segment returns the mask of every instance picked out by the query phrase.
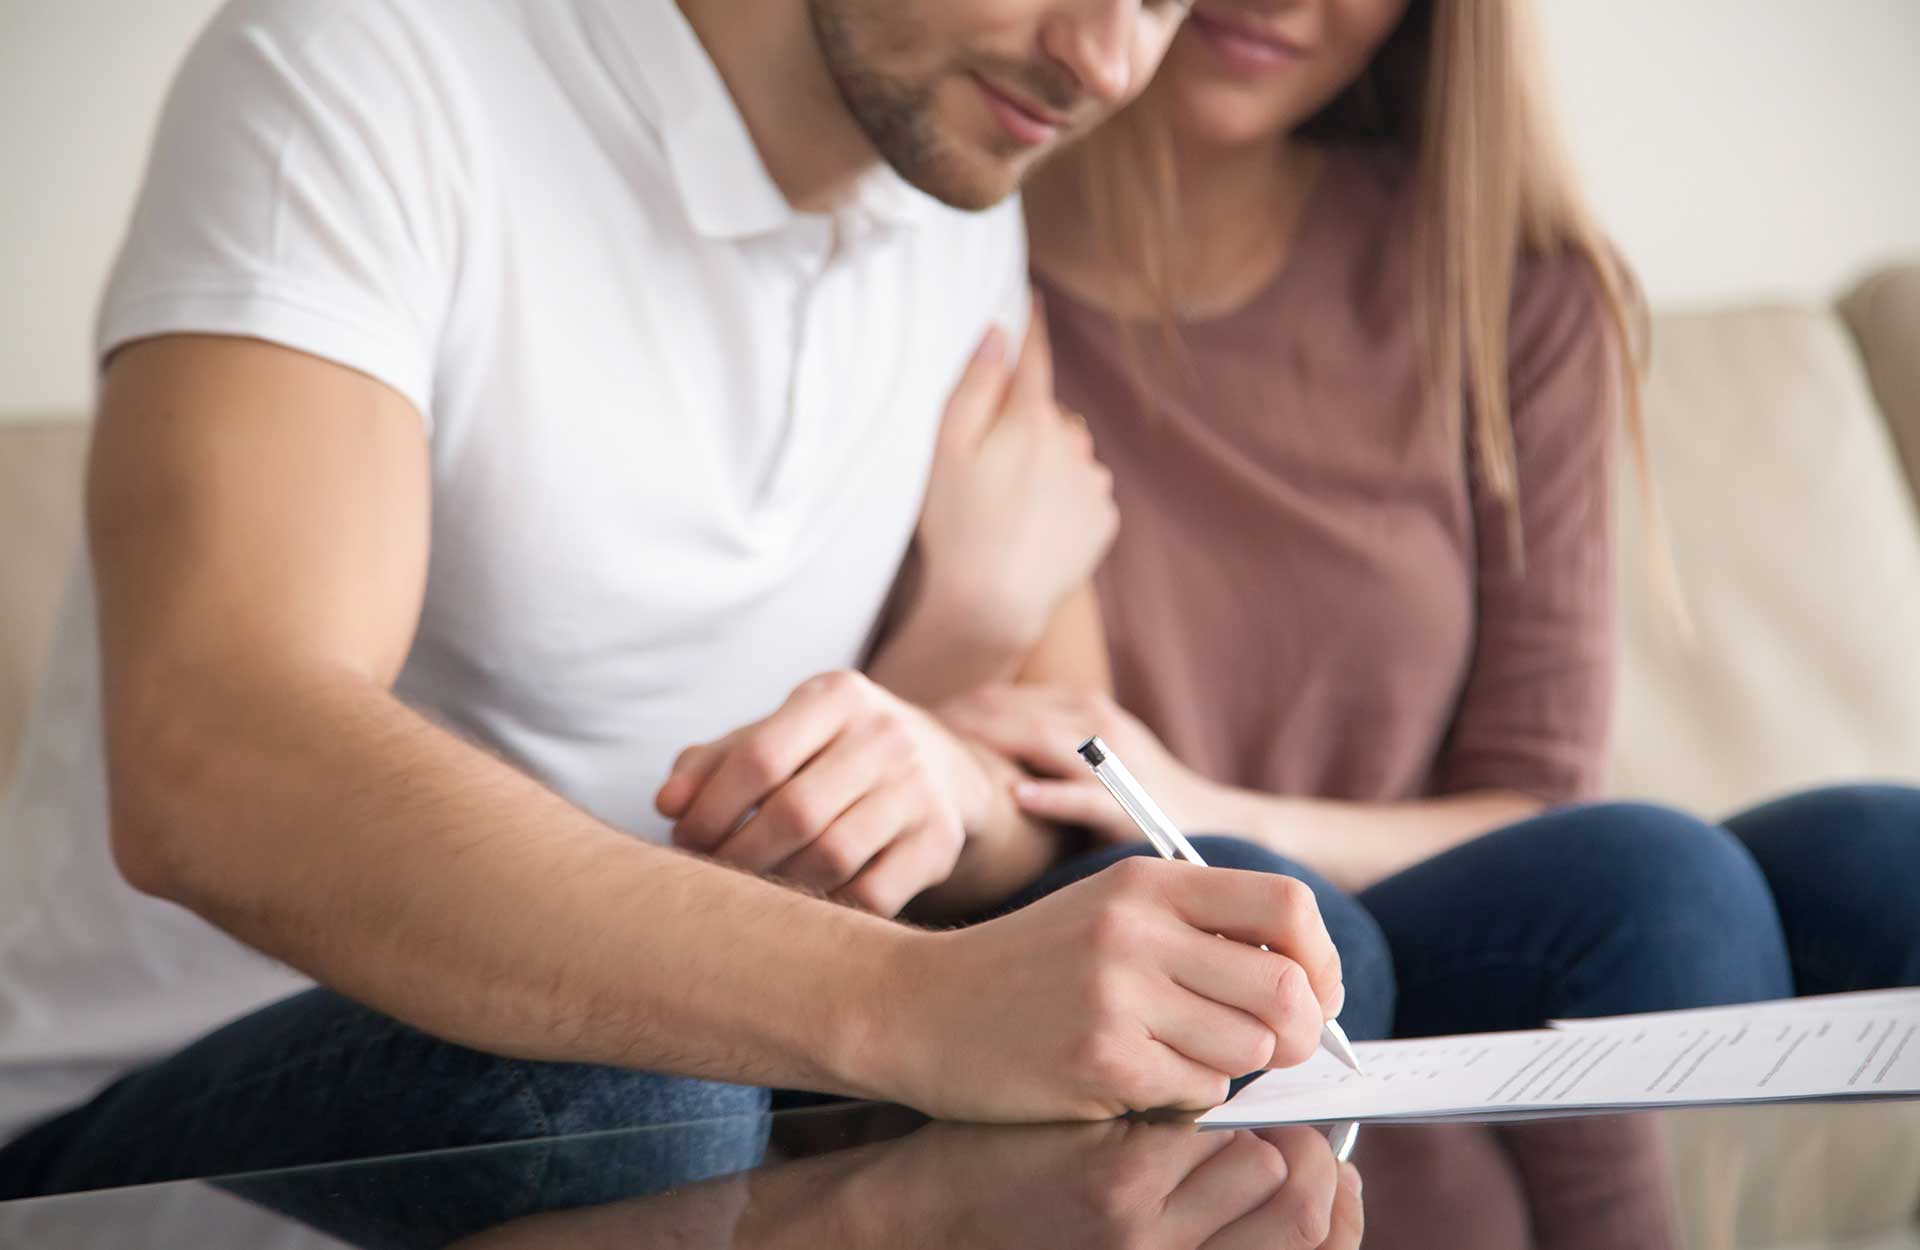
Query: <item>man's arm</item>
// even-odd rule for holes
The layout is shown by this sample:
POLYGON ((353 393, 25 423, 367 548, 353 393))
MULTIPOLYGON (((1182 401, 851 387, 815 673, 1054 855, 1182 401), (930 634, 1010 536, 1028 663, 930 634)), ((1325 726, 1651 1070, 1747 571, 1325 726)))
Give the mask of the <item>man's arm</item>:
POLYGON ((512 1057, 621 1064, 692 1076, 883 1097, 961 1119, 1099 1118, 1156 1106, 1210 1106, 1237 1072, 1305 1059, 1342 998, 1338 958, 1307 890, 1284 878, 1163 863, 1124 864, 1003 918, 955 932, 921 932, 620 834, 408 710, 388 692, 417 619, 428 534, 429 477, 418 415, 379 382, 291 351, 242 340, 171 337, 124 348, 108 371, 88 498, 100 607, 114 852, 128 878, 362 1002, 447 1039, 512 1057))
POLYGON ((389 691, 417 624, 428 550, 430 475, 419 415, 393 391, 362 375, 289 350, 240 339, 169 337, 129 346, 110 365, 94 442, 88 508, 101 621, 114 854, 135 886, 186 905, 228 932, 344 992, 442 1037, 512 1056, 619 1064, 732 1080, 872 1094, 848 1074, 880 966, 904 929, 621 834, 406 708, 389 691))

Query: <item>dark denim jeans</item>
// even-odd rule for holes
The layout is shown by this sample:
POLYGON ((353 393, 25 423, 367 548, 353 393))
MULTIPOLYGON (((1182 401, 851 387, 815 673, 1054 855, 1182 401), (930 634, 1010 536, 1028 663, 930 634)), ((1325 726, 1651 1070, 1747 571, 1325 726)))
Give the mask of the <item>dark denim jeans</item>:
MULTIPOLYGON (((1195 839, 1211 864, 1298 875, 1313 887, 1342 957, 1349 997, 1341 1021, 1355 1038, 1533 1027, 1548 1018, 1660 1009, 1920 982, 1920 790, 1850 786, 1792 797, 1715 826, 1654 806, 1615 803, 1559 810, 1496 832, 1414 867, 1354 897, 1259 846, 1229 838, 1195 839)), ((506 1060, 438 1040, 323 989, 269 1006, 116 1083, 86 1105, 41 1125, 0 1150, 0 1198, 635 1127, 732 1118, 678 1135, 641 1135, 622 1192, 641 1192, 753 1166, 764 1148, 768 1091, 601 1067, 506 1060)), ((571 1193, 564 1150, 513 1152, 513 1174, 492 1183, 483 1206, 523 1211, 528 1193, 571 1193)), ((1094 851, 1054 870, 1016 901, 1022 904, 1144 848, 1094 851)))

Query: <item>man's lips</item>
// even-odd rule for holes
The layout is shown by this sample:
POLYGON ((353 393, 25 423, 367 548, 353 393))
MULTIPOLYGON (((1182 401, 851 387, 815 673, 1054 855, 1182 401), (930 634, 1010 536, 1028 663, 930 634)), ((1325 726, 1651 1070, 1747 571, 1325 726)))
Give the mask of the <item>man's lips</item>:
POLYGON ((1069 124, 1069 118, 1032 102, 993 83, 976 72, 973 77, 990 109, 1013 138, 1022 143, 1031 146, 1050 140, 1069 124))

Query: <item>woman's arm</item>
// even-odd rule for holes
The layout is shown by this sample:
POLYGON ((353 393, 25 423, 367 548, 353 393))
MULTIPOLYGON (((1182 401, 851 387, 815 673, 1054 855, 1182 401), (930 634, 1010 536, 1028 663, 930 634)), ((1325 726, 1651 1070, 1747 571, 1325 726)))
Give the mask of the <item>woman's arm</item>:
POLYGON ((1067 599, 1018 673, 1024 693, 1001 687, 952 703, 948 709, 963 732, 980 734, 1010 756, 1059 779, 1021 783, 1015 794, 1028 814, 1062 825, 1084 827, 1106 841, 1136 841, 1141 836, 1099 783, 1089 778, 1071 747, 1095 732, 1112 744, 1180 824, 1191 831, 1230 833, 1260 842, 1353 892, 1489 831, 1538 813, 1547 804, 1531 795, 1490 790, 1401 803, 1362 803, 1277 795, 1211 782, 1177 760, 1148 728, 1113 702, 1111 666, 1097 594, 1091 584, 1067 599))
POLYGON ((1113 681, 1101 611, 1095 589, 1091 582, 1069 596, 1056 611, 1046 632, 1020 665, 1017 681, 1027 684, 1056 684, 1111 694, 1113 681))
MULTIPOLYGON (((1359 890, 1474 837, 1541 811, 1546 801, 1528 794, 1490 789, 1398 803, 1365 803, 1269 794, 1212 781, 1180 762, 1151 730, 1102 691, 1068 685, 1003 685, 983 688, 943 706, 940 715, 963 736, 979 740, 1038 775, 1015 788, 1015 799, 1028 814, 1057 824, 1086 828, 1104 842, 1132 842, 1142 836, 1080 760, 1074 748, 1089 735, 1098 734, 1116 751, 1178 825, 1196 832, 1227 833, 1255 840, 1316 871, 1350 892, 1359 890)), ((1045 663, 1066 671, 1087 665, 1085 622, 1052 635, 1045 663)))
POLYGON ((904 564, 867 674, 903 698, 928 706, 985 682, 1012 680, 1038 645, 1044 651, 1061 618, 1084 625, 1090 592, 1084 588, 1111 541, 1118 523, 1108 470, 1096 460, 1085 424, 1060 410, 1054 398, 1051 352, 1044 319, 1037 306, 1018 363, 1008 371, 998 329, 990 333, 956 387, 943 417, 913 548, 904 564))
POLYGON ((1538 814, 1546 805, 1543 800, 1517 792, 1490 790, 1394 803, 1364 803, 1270 795, 1229 787, 1217 787, 1205 827, 1252 838, 1311 868, 1352 894, 1483 834, 1538 814))

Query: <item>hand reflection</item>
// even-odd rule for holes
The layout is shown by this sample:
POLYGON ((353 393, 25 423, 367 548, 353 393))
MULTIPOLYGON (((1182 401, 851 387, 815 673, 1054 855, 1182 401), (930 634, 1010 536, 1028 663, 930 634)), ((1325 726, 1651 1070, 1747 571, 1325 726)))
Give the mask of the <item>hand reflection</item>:
POLYGON ((1116 1121, 1082 1125, 1003 1127, 934 1123, 894 1141, 779 1165, 619 1204, 536 1216, 496 1227, 459 1244, 472 1250, 668 1244, 704 1250, 811 1250, 820 1247, 1019 1247, 1184 1250, 1355 1250, 1364 1228, 1357 1171, 1336 1162, 1325 1137, 1310 1128, 1200 1133, 1188 1125, 1116 1121))

